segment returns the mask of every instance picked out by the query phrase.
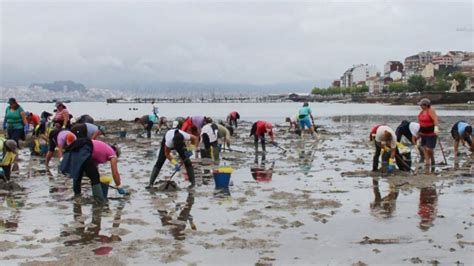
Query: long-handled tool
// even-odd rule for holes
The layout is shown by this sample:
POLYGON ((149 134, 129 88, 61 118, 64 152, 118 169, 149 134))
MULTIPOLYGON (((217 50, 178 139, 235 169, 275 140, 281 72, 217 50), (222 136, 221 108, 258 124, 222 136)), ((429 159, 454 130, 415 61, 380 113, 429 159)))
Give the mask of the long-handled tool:
POLYGON ((415 171, 411 168, 412 167, 407 164, 409 163, 406 163, 400 155, 396 154, 396 158, 402 162, 407 168, 409 168, 411 173, 416 174, 416 171, 415 171))
POLYGON ((447 164, 448 166, 447 162, 444 150, 441 142, 439 138, 438 137, 438 142, 440 146, 444 160, 446 166, 447 164))
POLYGON ((180 163, 178 168, 175 169, 175 170, 169 178, 165 180, 160 180, 154 183, 166 183, 163 188, 162 190, 167 190, 171 184, 173 186, 176 188, 177 186, 176 184, 172 179, 176 173, 180 171, 181 169, 179 168, 183 165, 183 161, 182 163, 180 163))
POLYGON ((276 147, 283 151, 284 154, 285 152, 286 154, 287 150, 283 148, 276 143, 272 141, 271 143, 276 147))

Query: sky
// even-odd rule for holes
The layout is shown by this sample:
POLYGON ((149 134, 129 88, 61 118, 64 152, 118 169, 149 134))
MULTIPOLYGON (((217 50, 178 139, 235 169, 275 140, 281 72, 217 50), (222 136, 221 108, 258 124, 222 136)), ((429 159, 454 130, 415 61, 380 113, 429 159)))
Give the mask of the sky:
POLYGON ((176 2, 110 1, 99 2, 71 1, 1 1, 0 56, 0 85, 7 86, 62 80, 73 80, 91 87, 115 88, 175 82, 186 83, 250 84, 263 85, 267 84, 320 83, 339 78, 345 70, 355 64, 375 64, 382 72, 384 63, 389 60, 401 60, 420 51, 474 50, 473 1, 348 1, 342 2, 328 1, 292 2, 282 1, 202 1, 176 2))

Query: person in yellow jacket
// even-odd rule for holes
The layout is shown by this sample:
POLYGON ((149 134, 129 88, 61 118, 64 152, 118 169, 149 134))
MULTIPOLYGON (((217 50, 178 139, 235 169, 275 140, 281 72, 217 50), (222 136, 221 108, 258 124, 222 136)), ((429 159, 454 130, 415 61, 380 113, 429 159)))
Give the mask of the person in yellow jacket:
POLYGON ((1 163, 0 161, 1 170, 0 174, 6 182, 10 181, 11 169, 16 157, 18 148, 17 145, 16 141, 12 140, 13 139, 9 139, 4 142, 3 143, 3 157, 1 163))

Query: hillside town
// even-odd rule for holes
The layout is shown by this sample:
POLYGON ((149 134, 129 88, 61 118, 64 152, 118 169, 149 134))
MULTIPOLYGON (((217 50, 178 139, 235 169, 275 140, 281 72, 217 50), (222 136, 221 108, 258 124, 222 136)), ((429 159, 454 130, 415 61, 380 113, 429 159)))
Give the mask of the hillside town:
POLYGON ((331 85, 332 88, 343 88, 362 87, 366 86, 370 94, 376 94, 389 91, 390 84, 407 84, 410 77, 417 76, 423 77, 427 86, 434 86, 442 81, 445 88, 448 81, 449 85, 449 89, 453 92, 464 90, 471 91, 474 89, 474 53, 463 51, 448 51, 445 55, 440 52, 424 51, 405 58, 403 62, 399 61, 386 61, 382 72, 375 65, 361 64, 355 65, 346 70, 338 80, 334 80, 331 85), (454 77, 454 73, 464 77, 464 81, 458 80, 454 77))

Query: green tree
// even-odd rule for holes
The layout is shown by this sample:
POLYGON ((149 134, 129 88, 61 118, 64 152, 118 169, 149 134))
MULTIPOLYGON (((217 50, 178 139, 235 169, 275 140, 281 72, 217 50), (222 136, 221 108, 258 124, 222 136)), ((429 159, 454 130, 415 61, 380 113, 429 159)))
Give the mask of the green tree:
POLYGON ((398 93, 407 92, 409 89, 407 85, 399 82, 393 82, 388 85, 389 92, 398 93))
POLYGON ((435 83, 433 87, 434 90, 437 91, 448 91, 450 88, 450 84, 445 79, 439 78, 438 78, 435 83))
POLYGON ((426 88, 426 80, 420 75, 414 75, 410 77, 407 82, 408 88, 410 92, 420 92, 425 90, 426 88))
POLYGON ((323 94, 323 90, 321 88, 315 87, 312 89, 312 94, 317 95, 321 95, 323 94))
POLYGON ((461 91, 465 89, 466 87, 466 82, 467 76, 461 72, 454 72, 452 75, 453 79, 457 79, 455 80, 459 82, 459 85, 457 87, 457 91, 461 91))

